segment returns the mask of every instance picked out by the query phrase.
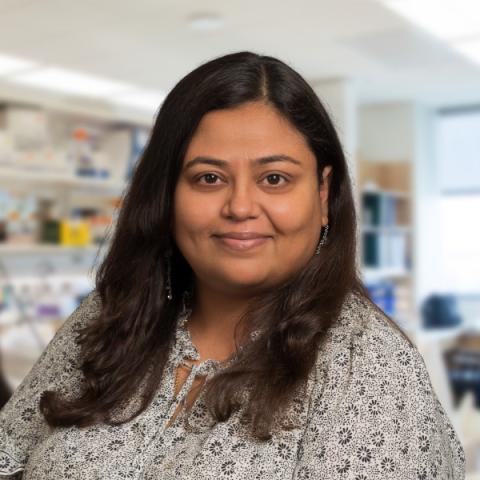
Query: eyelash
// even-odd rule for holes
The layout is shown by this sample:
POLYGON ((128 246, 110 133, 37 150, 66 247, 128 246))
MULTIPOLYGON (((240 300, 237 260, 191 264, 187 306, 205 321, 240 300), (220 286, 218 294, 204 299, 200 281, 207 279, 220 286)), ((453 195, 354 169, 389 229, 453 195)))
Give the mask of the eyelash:
MULTIPOLYGON (((284 185, 291 182, 290 181, 285 175, 284 175, 277 173, 272 173, 267 175, 263 178, 267 178, 271 176, 277 176, 283 178, 285 181, 284 185)), ((220 178, 217 174, 213 173, 207 173, 198 177, 195 181, 195 183, 200 183, 199 180, 204 177, 208 175, 211 175, 215 177, 220 178)), ((211 185, 215 186, 217 184, 207 183, 203 183, 203 185, 211 185)), ((277 185, 268 185, 274 187, 281 186, 281 184, 277 185)))

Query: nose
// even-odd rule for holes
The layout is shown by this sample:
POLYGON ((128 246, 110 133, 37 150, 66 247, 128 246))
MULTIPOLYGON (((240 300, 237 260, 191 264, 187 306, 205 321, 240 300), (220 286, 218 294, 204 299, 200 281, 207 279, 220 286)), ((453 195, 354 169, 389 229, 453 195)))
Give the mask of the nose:
POLYGON ((241 220, 254 217, 258 215, 257 211, 258 207, 255 190, 255 186, 247 178, 243 181, 237 181, 231 184, 233 185, 226 191, 228 191, 222 210, 222 214, 228 218, 237 220, 241 220))

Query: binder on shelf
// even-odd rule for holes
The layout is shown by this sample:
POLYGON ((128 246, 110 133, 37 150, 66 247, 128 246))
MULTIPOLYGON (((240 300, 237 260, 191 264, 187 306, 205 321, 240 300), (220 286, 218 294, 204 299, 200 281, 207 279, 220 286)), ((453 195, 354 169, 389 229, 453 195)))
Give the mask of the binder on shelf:
POLYGON ((368 226, 381 226, 381 204, 380 202, 381 198, 379 194, 374 192, 364 192, 363 197, 363 206, 364 224, 368 226))
POLYGON ((390 266, 390 237, 389 233, 385 232, 378 233, 379 243, 379 266, 383 268, 390 266))
POLYGON ((405 234, 398 232, 394 232, 390 234, 390 266, 394 268, 407 268, 407 245, 406 238, 405 234))
POLYGON ((399 228, 397 223, 399 216, 398 212, 400 199, 393 191, 363 191, 362 205, 365 231, 363 233, 363 263, 365 267, 384 269, 395 269, 399 270, 408 268, 408 230, 399 228))
POLYGON ((405 234, 401 232, 364 232, 363 237, 363 266, 371 268, 382 268, 395 269, 399 270, 408 268, 407 238, 405 234))
POLYGON ((363 194, 362 204, 363 212, 363 224, 366 226, 376 226, 387 227, 394 226, 398 224, 399 217, 398 213, 400 200, 396 195, 387 191, 380 191, 376 192, 372 191, 365 191, 363 194))
POLYGON ((395 197, 388 194, 382 195, 383 209, 384 218, 382 220, 382 225, 387 226, 394 226, 396 223, 396 214, 397 200, 395 197))
POLYGON ((364 265, 368 267, 379 267, 379 249, 378 242, 379 238, 378 235, 373 232, 364 232, 363 251, 364 265))

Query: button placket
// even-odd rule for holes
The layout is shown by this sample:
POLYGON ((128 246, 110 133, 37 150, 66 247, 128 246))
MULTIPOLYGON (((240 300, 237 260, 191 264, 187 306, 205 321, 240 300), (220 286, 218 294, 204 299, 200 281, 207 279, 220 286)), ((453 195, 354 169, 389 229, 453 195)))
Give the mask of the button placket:
MULTIPOLYGON (((144 443, 144 447, 142 455, 143 459, 148 458, 148 459, 143 466, 139 479, 143 479, 146 471, 155 455, 153 451, 156 445, 155 439, 160 435, 160 436, 165 434, 166 426, 171 418, 176 409, 186 396, 192 385, 197 371, 196 365, 195 364, 174 400, 170 406, 166 415, 161 417, 161 422, 157 428, 152 428, 149 434, 145 436, 144 443)), ((174 467, 173 460, 170 460, 165 463, 164 470, 170 470, 174 467)), ((152 424, 156 424, 154 415, 152 419, 152 424)), ((136 458, 136 462, 137 464, 141 458, 136 458)), ((176 367, 174 365, 173 371, 174 373, 176 367)), ((168 428, 177 428, 172 426, 168 428)), ((181 411, 177 414, 180 415, 181 411)))
MULTIPOLYGON (((173 392, 174 396, 174 400, 169 409, 166 418, 165 418, 161 428, 162 432, 164 432, 167 425, 175 412, 177 408, 181 403, 185 401, 188 393, 192 387, 194 381, 198 371, 197 365, 193 365, 191 370, 182 386, 179 391, 175 397, 175 392, 173 392)), ((182 413, 181 411, 177 414, 177 418, 182 413)), ((174 422, 177 420, 175 418, 174 422)))
MULTIPOLYGON (((190 336, 186 323, 191 313, 191 309, 184 309, 179 316, 175 336, 175 341, 169 356, 168 365, 165 371, 167 376, 163 380, 169 385, 163 392, 165 403, 160 402, 167 407, 166 402, 171 402, 167 412, 158 412, 159 403, 154 399, 152 408, 147 410, 149 428, 144 438, 144 446, 143 461, 146 454, 149 458, 142 467, 140 478, 144 478, 145 472, 155 455, 154 449, 158 442, 154 442, 157 437, 166 435, 166 431, 170 429, 177 429, 179 425, 176 420, 185 412, 180 410, 172 424, 166 429, 169 422, 181 402, 186 401, 187 396, 197 376, 206 376, 207 380, 220 369, 227 366, 230 362, 225 365, 215 359, 207 359, 197 364, 191 364, 191 369, 179 392, 175 395, 175 381, 176 369, 188 359, 196 361, 200 359, 199 353, 190 336)), ((256 331, 251 333, 251 340, 260 332, 256 331)), ((165 469, 169 470, 167 463, 173 460, 165 462, 165 469)), ((134 462, 138 464, 142 459, 138 458, 134 462)))

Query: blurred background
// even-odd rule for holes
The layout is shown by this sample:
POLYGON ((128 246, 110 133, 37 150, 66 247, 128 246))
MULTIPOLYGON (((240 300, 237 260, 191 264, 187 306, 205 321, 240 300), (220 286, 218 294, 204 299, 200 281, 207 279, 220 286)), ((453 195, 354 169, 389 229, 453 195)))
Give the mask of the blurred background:
POLYGON ((105 252, 133 168, 146 143, 156 113, 164 97, 180 78, 204 61, 242 49, 278 57, 300 72, 311 84, 332 115, 348 158, 359 214, 359 269, 377 304, 401 326, 422 352, 436 392, 465 446, 469 480, 480 471, 480 1, 476 0, 356 0, 238 1, 138 0, 133 3, 109 0, 1 0, 0 5, 0 327, 1 403, 24 377, 64 320, 92 289, 95 270, 105 252))

